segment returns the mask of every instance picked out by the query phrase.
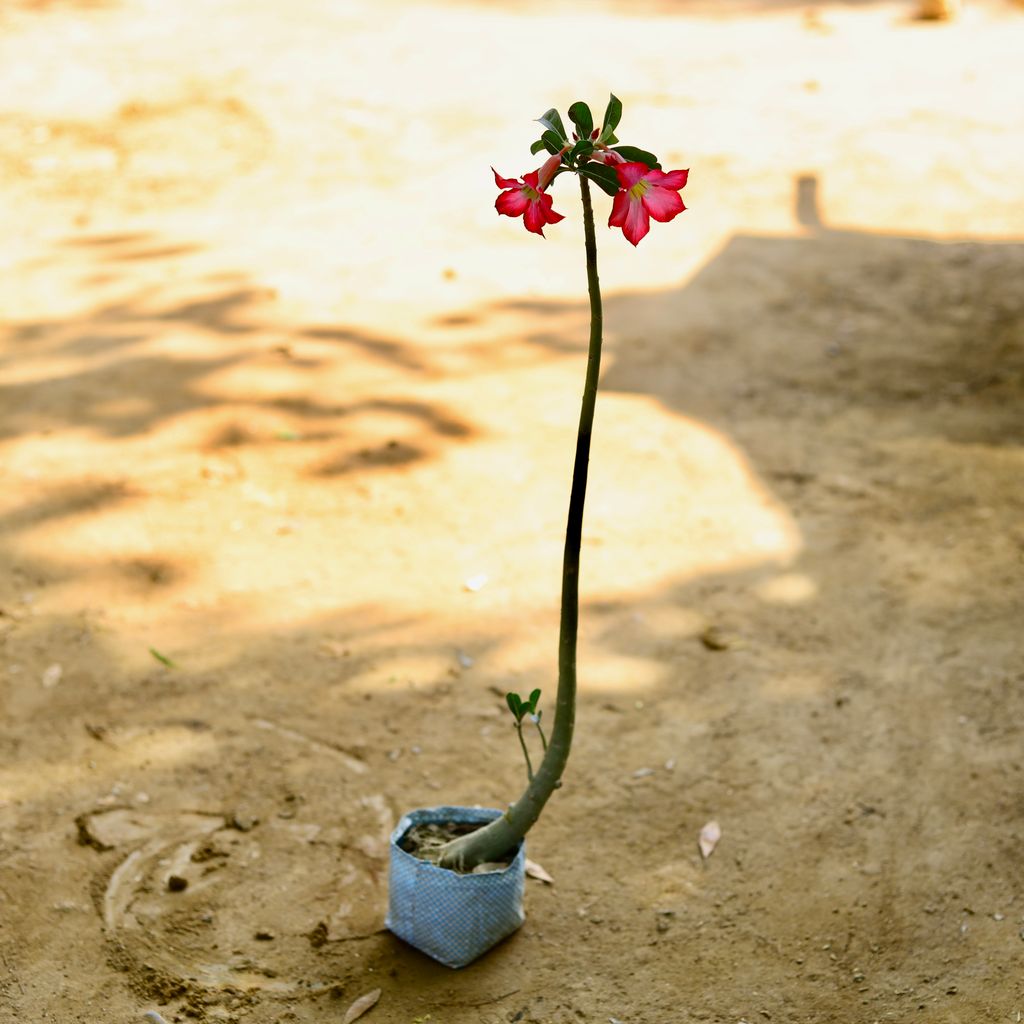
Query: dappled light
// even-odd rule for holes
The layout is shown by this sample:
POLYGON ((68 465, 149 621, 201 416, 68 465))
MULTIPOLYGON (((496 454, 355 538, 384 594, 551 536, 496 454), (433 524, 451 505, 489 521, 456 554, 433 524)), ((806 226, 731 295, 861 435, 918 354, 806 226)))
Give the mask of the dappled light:
POLYGON ((1024 157, 1018 73, 1024 17, 1009 0, 976 0, 950 21, 921 23, 911 0, 576 3, 310 4, 298 13, 267 3, 22 0, 0 12, 0 177, 5 219, 0 278, 0 1003, 16 1019, 191 1019, 253 1024, 338 1020, 359 995, 383 991, 367 1021, 474 1022, 1015 1019, 1021 924, 1020 478, 1024 465, 1024 157), (638 138, 661 138, 665 167, 690 169, 685 212, 634 247, 606 226, 612 202, 595 190, 605 341, 581 553, 580 702, 570 767, 528 845, 555 883, 528 882, 526 926, 469 969, 453 975, 383 931, 389 831, 404 811, 444 803, 506 808, 526 779, 504 695, 539 688, 553 718, 562 545, 589 325, 579 197, 562 176, 544 241, 497 213, 490 164, 520 177, 544 108, 613 91, 638 138), (722 827, 714 854, 698 853, 697 834, 711 820, 722 827))

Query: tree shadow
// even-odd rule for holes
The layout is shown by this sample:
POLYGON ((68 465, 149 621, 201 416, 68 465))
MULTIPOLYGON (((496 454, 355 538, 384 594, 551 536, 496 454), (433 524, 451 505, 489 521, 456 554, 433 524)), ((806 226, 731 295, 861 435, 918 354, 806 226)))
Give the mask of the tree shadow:
POLYGON ((713 384, 727 375, 741 419, 800 411, 814 423, 813 409, 834 402, 850 406, 888 440, 923 431, 960 444, 1015 445, 1023 439, 1019 397, 1024 387, 1024 297, 1016 284, 1024 270, 1024 244, 1013 242, 940 241, 894 235, 886 236, 825 226, 817 206, 815 180, 804 176, 796 184, 795 212, 808 234, 790 238, 736 236, 683 290, 658 296, 614 296, 609 302, 609 321, 630 326, 614 330, 613 361, 603 383, 612 390, 650 392, 650 363, 667 353, 654 344, 636 346, 649 323, 669 316, 682 326, 662 341, 678 347, 657 379, 654 394, 670 406, 703 416, 723 392, 713 384))
MULTIPOLYGON (((261 410, 285 413, 295 421, 291 432, 310 440, 327 440, 340 422, 397 414, 411 422, 420 442, 411 458, 428 457, 438 444, 472 437, 474 427, 437 403, 401 395, 402 388, 440 372, 411 343, 340 325, 305 325, 284 320, 275 307, 276 292, 236 274, 215 274, 143 286, 70 316, 9 322, 0 328, 0 373, 12 378, 0 385, 0 438, 72 427, 111 439, 131 439, 166 428, 192 413, 218 411, 241 418, 261 410), (367 362, 393 372, 389 397, 357 397, 348 402, 326 402, 296 395, 296 383, 311 393, 324 369, 355 368, 367 362), (267 374, 274 367, 290 379, 288 387, 265 389, 261 396, 220 387, 218 381, 235 374, 267 374), (334 349, 349 350, 345 362, 334 349)), ((200 250, 194 243, 169 242, 142 232, 69 238, 63 248, 88 261, 90 268, 188 257, 200 250)), ((82 283, 89 287, 118 280, 90 270, 82 283)), ((339 465, 354 455, 350 450, 332 458, 339 465)))

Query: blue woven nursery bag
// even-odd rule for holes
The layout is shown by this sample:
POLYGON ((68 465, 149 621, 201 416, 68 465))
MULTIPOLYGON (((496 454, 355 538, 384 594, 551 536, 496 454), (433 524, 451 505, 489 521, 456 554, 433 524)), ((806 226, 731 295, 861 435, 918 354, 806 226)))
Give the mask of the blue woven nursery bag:
POLYGON ((463 968, 521 926, 524 920, 525 842, 520 843, 513 861, 505 870, 478 874, 460 874, 419 859, 401 849, 397 843, 410 828, 418 824, 452 822, 485 824, 503 813, 493 808, 442 807, 415 810, 404 815, 391 835, 389 905, 386 926, 397 936, 441 963, 452 968, 463 968))

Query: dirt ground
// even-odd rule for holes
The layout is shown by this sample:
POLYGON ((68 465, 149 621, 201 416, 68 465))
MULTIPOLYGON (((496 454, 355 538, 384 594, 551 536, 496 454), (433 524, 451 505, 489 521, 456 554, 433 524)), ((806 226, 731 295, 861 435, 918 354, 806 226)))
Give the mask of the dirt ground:
POLYGON ((0 1021, 133 1022, 155 1009, 168 1021, 336 1022, 359 995, 383 990, 367 1021, 391 1024, 1014 1021, 1024 1015, 1024 668, 1021 660, 1024 432, 1024 14, 1008 3, 977 1, 952 24, 915 23, 906 3, 474 3, 11 0, 0 8, 0 936, 0 1021), (587 332, 580 207, 571 179, 559 179, 546 243, 495 213, 491 163, 507 176, 531 169, 532 117, 582 97, 601 109, 610 88, 625 102, 620 136, 691 172, 686 213, 633 247, 599 226, 607 337, 584 537, 578 735, 566 781, 528 841, 556 884, 529 881, 526 926, 481 961, 458 973, 436 965, 383 931, 387 834, 403 810, 442 803, 506 804, 524 774, 501 694, 554 686, 560 551, 587 332), (696 835, 712 819, 723 829, 718 849, 702 864, 696 835))

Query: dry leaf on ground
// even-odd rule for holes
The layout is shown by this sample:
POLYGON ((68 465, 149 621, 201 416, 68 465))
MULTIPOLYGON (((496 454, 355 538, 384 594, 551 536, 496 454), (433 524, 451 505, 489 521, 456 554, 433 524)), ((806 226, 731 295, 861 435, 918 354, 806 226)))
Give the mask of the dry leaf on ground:
POLYGON ((362 996, 350 1005, 343 1019, 342 1024, 350 1024, 362 1016, 375 1006, 381 995, 381 989, 377 988, 362 996))
POLYGON ((525 859, 525 872, 527 876, 541 881, 547 884, 554 884, 554 879, 541 865, 529 859, 525 859))
POLYGON ((699 834, 698 843, 701 856, 704 860, 710 857, 721 837, 721 829, 717 821, 711 821, 704 825, 699 834))

